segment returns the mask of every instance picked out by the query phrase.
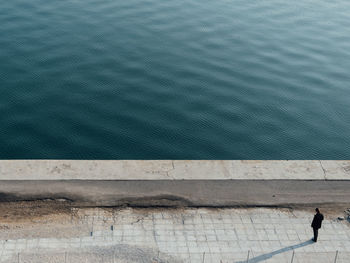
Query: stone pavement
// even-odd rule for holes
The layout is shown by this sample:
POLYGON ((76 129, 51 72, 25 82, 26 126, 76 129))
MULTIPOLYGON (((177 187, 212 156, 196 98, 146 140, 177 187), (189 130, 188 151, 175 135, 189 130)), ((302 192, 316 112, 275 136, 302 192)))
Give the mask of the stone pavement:
MULTIPOLYGON (((129 208, 110 210, 97 208, 81 209, 75 208, 74 214, 65 231, 72 229, 81 229, 79 233, 69 238, 60 238, 45 235, 18 239, 0 240, 0 262, 124 262, 251 262, 305 262, 331 263, 350 262, 350 225, 346 220, 338 221, 336 216, 326 217, 322 228, 319 233, 319 242, 315 243, 311 242, 312 230, 310 226, 313 215, 312 211, 258 208, 246 209, 165 209, 161 208, 149 209, 133 209, 129 208)), ((0 226, 0 234, 4 230, 0 226)))

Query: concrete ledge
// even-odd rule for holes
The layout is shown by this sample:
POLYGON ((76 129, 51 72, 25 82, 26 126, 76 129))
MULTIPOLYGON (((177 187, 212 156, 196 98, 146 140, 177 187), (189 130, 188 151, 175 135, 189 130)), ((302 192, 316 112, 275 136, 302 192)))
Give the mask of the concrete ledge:
POLYGON ((0 188, 0 201, 14 201, 52 199, 70 202, 80 206, 118 206, 122 205, 139 206, 184 206, 199 207, 203 206, 214 207, 255 206, 284 206, 330 204, 348 204, 350 200, 350 181, 338 181, 268 180, 256 180, 252 181, 242 180, 152 180, 124 181, 93 181, 89 180, 83 181, 79 180, 47 181, 1 181, 0 188))
POLYGON ((230 179, 235 180, 350 180, 350 161, 321 161, 317 160, 309 161, 251 161, 229 160, 206 161, 184 160, 159 160, 143 161, 129 160, 107 161, 103 160, 97 161, 91 160, 0 160, 0 180, 226 180, 230 179))
POLYGON ((350 203, 350 161, 235 161, 231 160, 219 161, 186 161, 182 160, 140 161, 127 160, 113 161, 63 160, 2 160, 0 164, 0 201, 16 201, 46 199, 59 199, 83 206, 117 206, 121 205, 144 206, 212 206, 220 207, 235 206, 279 206, 325 204, 341 204, 350 203))

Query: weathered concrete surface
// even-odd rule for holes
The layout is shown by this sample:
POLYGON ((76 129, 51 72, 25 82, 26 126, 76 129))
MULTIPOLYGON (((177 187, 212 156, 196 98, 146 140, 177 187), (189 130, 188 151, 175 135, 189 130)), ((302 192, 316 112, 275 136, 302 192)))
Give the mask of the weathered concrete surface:
POLYGON ((122 205, 139 206, 179 206, 202 207, 261 206, 280 206, 334 204, 345 204, 350 202, 350 181, 323 181, 285 180, 169 180, 106 181, 86 180, 36 181, 0 181, 0 201, 11 201, 53 199, 65 199, 82 206, 118 206, 122 205))
POLYGON ((137 206, 176 205, 199 206, 273 205, 309 204, 328 203, 343 203, 350 202, 350 161, 235 161, 231 160, 201 161, 172 160, 148 161, 124 160, 112 161, 66 160, 1 160, 0 165, 0 201, 32 200, 49 198, 54 199, 67 199, 83 205, 101 205, 110 206, 128 204, 137 206))
POLYGON ((273 179, 286 180, 350 180, 350 161, 321 161, 317 160, 309 161, 251 161, 229 160, 205 161, 187 160, 152 160, 148 161, 132 160, 112 160, 108 161, 102 160, 97 161, 93 160, 0 160, 0 180, 70 180, 74 179, 81 180, 208 180, 212 179, 217 180, 237 179, 248 180, 269 180, 273 179))

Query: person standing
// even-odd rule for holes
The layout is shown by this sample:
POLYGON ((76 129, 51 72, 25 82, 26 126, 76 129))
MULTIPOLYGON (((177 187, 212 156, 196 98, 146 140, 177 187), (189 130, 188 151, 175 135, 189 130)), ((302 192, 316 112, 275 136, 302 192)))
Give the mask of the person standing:
POLYGON ((313 219, 311 226, 313 228, 314 238, 312 240, 315 242, 317 242, 318 235, 318 231, 321 227, 322 222, 324 218, 324 217, 320 212, 318 208, 316 208, 316 213, 313 219))

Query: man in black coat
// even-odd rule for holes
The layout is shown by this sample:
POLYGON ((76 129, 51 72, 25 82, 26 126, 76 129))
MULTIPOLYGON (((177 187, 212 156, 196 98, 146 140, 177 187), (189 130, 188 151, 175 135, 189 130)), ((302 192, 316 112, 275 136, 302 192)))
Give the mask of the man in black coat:
POLYGON ((318 233, 318 229, 322 228, 321 227, 322 222, 324 218, 324 217, 320 212, 318 208, 316 208, 316 213, 313 219, 311 226, 313 228, 314 236, 313 241, 316 242, 317 242, 318 233))

